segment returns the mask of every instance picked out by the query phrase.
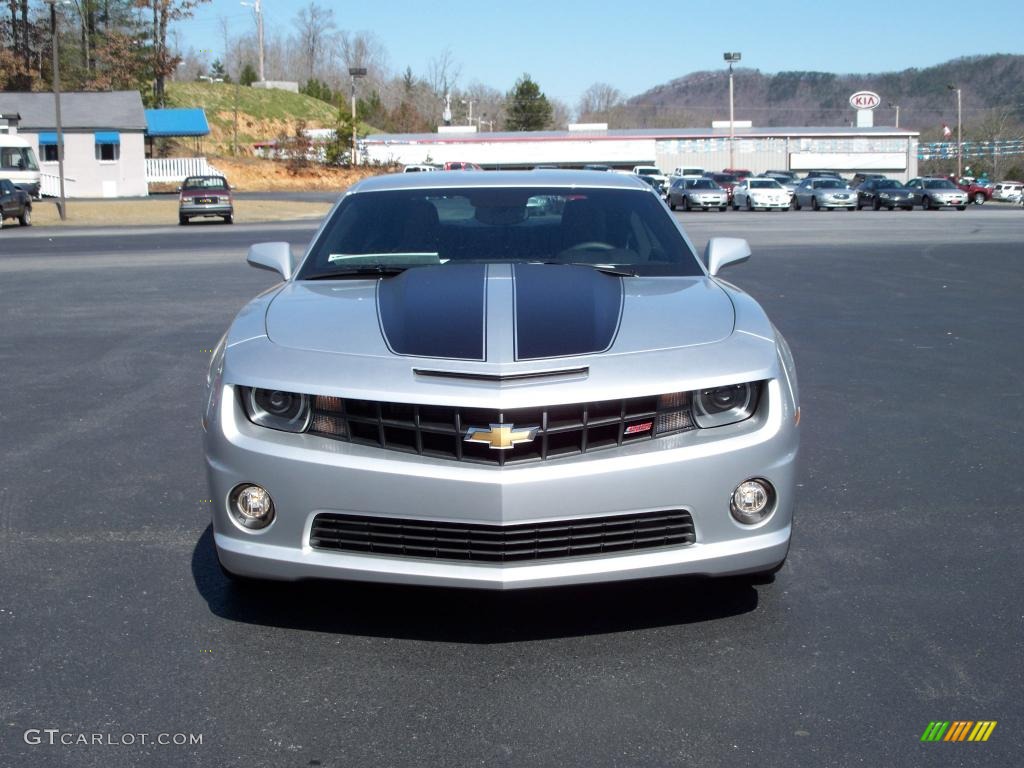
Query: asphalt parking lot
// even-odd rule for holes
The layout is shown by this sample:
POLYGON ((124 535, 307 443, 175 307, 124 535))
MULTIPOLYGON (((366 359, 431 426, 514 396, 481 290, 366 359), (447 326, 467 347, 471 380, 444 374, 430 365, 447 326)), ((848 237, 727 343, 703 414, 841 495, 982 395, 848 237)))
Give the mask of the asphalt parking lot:
POLYGON ((283 239, 300 248, 314 232, 311 224, 75 230, 5 229, 0 237, 0 467, 0 766, 209 766, 246 768, 484 766, 1016 766, 1024 736, 1024 592, 1020 587, 1024 525, 1019 382, 1024 378, 1024 211, 987 205, 962 212, 677 213, 700 247, 713 234, 747 237, 755 256, 722 274, 757 297, 789 340, 798 363, 803 410, 800 485, 793 550, 774 584, 752 587, 681 579, 506 594, 328 584, 274 586, 251 595, 227 585, 214 562, 200 443, 200 395, 209 352, 236 311, 274 278, 243 263, 248 242, 283 239), (986 743, 920 743, 922 733, 931 720, 998 720, 986 743), (201 745, 153 744, 160 734, 201 734, 201 745), (119 742, 81 744, 81 733, 119 742))

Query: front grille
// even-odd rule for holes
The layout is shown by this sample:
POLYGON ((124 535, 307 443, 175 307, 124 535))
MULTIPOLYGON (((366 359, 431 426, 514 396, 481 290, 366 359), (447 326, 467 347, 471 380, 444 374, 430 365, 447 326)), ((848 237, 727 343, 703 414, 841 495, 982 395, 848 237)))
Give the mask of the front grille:
POLYGON ((316 549, 391 556, 488 562, 511 562, 594 556, 609 553, 688 545, 695 543, 695 535, 691 515, 683 509, 655 512, 628 514, 578 520, 562 520, 539 523, 501 525, 439 522, 331 513, 321 513, 314 518, 309 545, 316 549))
POLYGON ((693 429, 688 396, 684 393, 586 403, 502 410, 495 409, 420 405, 314 396, 310 433, 363 445, 439 458, 496 465, 514 464, 582 454, 693 429), (494 448, 488 443, 465 441, 470 428, 485 430, 498 424, 513 425, 515 431, 536 429, 535 437, 508 448, 494 448))

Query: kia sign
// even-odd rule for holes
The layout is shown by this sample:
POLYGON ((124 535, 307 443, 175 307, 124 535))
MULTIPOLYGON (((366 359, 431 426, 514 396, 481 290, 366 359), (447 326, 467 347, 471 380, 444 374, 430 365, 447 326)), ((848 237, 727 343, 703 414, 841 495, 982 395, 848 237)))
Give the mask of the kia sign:
POLYGON ((868 91, 860 91, 852 95, 849 99, 849 103, 852 108, 860 110, 872 110, 879 106, 881 102, 880 96, 874 92, 868 91))

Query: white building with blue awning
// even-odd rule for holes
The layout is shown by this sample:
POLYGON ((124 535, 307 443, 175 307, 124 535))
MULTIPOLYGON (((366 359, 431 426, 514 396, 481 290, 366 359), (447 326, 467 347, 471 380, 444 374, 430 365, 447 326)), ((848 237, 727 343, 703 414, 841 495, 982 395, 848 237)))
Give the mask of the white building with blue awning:
MULTIPOLYGON (((139 91, 71 92, 61 94, 61 117, 64 146, 64 166, 66 194, 70 198, 130 197, 147 195, 145 151, 146 117, 139 91)), ((44 191, 55 188, 58 175, 57 135, 54 97, 52 93, 2 92, 0 96, 0 113, 19 113, 20 119, 17 130, 19 136, 34 145, 39 162, 44 191)))

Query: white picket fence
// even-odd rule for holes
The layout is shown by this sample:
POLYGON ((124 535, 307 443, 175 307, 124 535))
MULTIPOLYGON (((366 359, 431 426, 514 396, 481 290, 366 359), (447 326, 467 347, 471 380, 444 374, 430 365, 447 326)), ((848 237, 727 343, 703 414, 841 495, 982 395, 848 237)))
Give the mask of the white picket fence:
MULTIPOLYGON (((59 175, 44 173, 40 173, 40 197, 59 197, 60 193, 59 175)), ((65 192, 66 196, 73 196, 74 183, 76 179, 65 175, 65 192)))
POLYGON ((147 183, 160 182, 182 182, 187 176, 222 175, 215 167, 208 163, 206 157, 192 157, 190 158, 159 158, 146 160, 146 177, 147 183))

